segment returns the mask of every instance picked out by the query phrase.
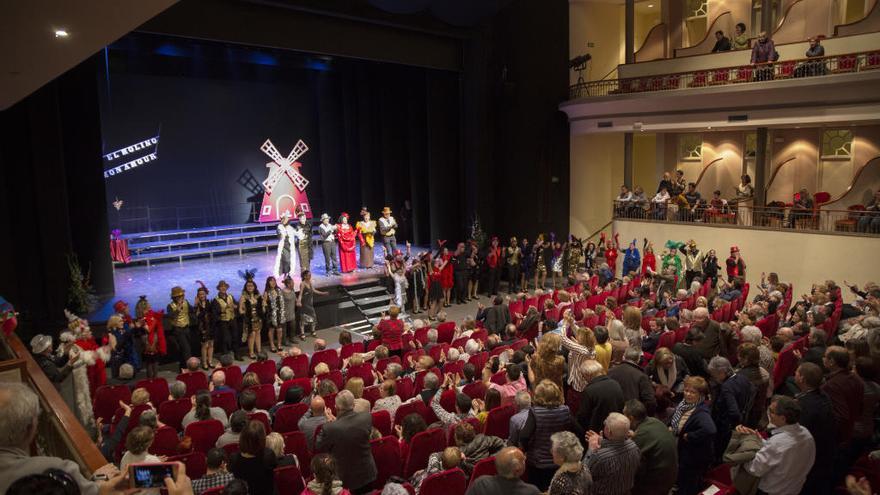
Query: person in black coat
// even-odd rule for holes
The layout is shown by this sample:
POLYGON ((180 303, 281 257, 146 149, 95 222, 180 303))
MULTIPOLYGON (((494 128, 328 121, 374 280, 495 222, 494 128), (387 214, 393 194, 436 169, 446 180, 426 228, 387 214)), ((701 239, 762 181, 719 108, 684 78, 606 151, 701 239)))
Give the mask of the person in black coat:
POLYGON ((724 31, 719 30, 715 32, 716 42, 713 47, 712 52, 713 53, 724 51, 731 51, 731 46, 730 39, 724 35, 724 31))
POLYGON ((836 421, 831 400, 820 388, 823 377, 823 370, 814 363, 802 362, 795 372, 795 382, 801 392, 795 396, 801 408, 799 423, 809 431, 815 442, 816 454, 813 466, 807 477, 801 493, 806 495, 831 493, 832 489, 831 485, 836 441, 836 421))
POLYGON ((316 451, 330 453, 337 462, 339 478, 350 492, 357 494, 369 491, 370 485, 377 477, 377 469, 371 453, 370 436, 372 429, 372 417, 369 411, 354 412, 354 396, 350 391, 341 390, 336 397, 337 417, 328 412, 327 420, 317 438, 316 451))
POLYGON ((695 495, 702 490, 702 477, 712 462, 714 451, 713 445, 717 430, 712 419, 709 406, 705 403, 708 393, 708 384, 702 377, 692 376, 685 379, 684 398, 675 409, 670 422, 670 427, 677 438, 678 448, 678 458, 677 495, 695 495))
POLYGON ((649 413, 653 414, 657 404, 651 380, 638 363, 641 358, 641 352, 638 348, 630 347, 625 351, 623 362, 610 368, 608 376, 614 380, 620 385, 625 402, 633 399, 638 400, 644 404, 649 413))
POLYGON ((703 338, 703 332, 697 328, 690 328, 683 343, 681 342, 675 344, 672 349, 673 353, 681 357, 687 366, 690 375, 699 376, 708 380, 709 376, 706 365, 698 346, 703 338))
POLYGON ((500 296, 495 296, 493 302, 493 306, 485 310, 485 324, 490 334, 502 334, 507 324, 510 323, 510 314, 507 305, 503 304, 503 298, 500 296))
POLYGON ((604 428, 604 422, 610 412, 621 412, 625 402, 623 392, 618 382, 607 376, 603 367, 597 360, 586 360, 581 366, 581 373, 588 380, 588 384, 584 389, 581 398, 581 403, 577 413, 577 423, 585 431, 601 432, 604 428))
POLYGON ((712 404, 712 418, 718 431, 715 443, 715 460, 719 462, 729 442, 732 430, 738 425, 743 423, 747 412, 751 407, 755 392, 755 387, 744 374, 735 373, 730 362, 726 358, 718 356, 709 361, 708 369, 713 381, 717 383, 712 404))

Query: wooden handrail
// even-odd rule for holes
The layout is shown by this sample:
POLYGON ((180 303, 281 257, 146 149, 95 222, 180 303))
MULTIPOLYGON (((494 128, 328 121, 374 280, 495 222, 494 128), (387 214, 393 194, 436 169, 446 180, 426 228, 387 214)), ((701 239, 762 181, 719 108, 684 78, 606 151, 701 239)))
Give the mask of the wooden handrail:
POLYGON ((673 51, 683 50, 696 47, 702 45, 709 37, 709 36, 714 34, 714 28, 719 19, 726 15, 730 15, 732 18, 732 13, 730 10, 721 13, 717 16, 713 20, 711 24, 707 29, 707 31, 703 38, 697 44, 692 44, 687 47, 677 48, 673 51))
POLYGON ((600 233, 612 224, 614 219, 612 217, 612 220, 610 220, 604 225, 584 239, 581 241, 588 241, 600 233))
MULTIPOLYGON (((635 50, 634 54, 634 58, 645 46, 650 39, 655 30, 661 28, 665 28, 667 24, 660 22, 652 27, 646 35, 642 45, 637 49, 635 50)), ((664 57, 665 59, 665 54, 664 57)))
POLYGON ((616 66, 613 68, 606 74, 601 78, 597 81, 601 81, 604 80, 613 73, 618 70, 618 66, 616 66))
POLYGON ((829 200, 821 205, 825 206, 839 201, 849 194, 855 185, 863 171, 867 168, 873 163, 880 163, 880 156, 877 156, 867 161, 856 173, 852 181, 845 191, 837 197, 829 200))
POLYGON ((775 179, 777 174, 782 167, 784 165, 796 159, 796 156, 791 156, 777 165, 774 169, 769 180, 768 181, 765 187, 765 193, 769 190, 773 183, 775 179))
MULTIPOLYGON (((618 82, 630 82, 635 81, 678 76, 683 76, 689 74, 710 73, 727 70, 737 70, 746 67, 751 67, 772 66, 775 64, 797 64, 808 61, 812 63, 826 62, 832 59, 848 57, 856 57, 874 52, 875 51, 852 52, 851 53, 809 58, 808 57, 755 64, 748 64, 732 66, 693 70, 674 73, 656 74, 617 79, 618 82)), ((581 86, 587 88, 592 85, 596 85, 604 81, 591 81, 578 85, 571 85, 570 88, 581 86)), ((616 80, 610 80, 604 82, 614 81, 616 80)))
POLYGON ((717 157, 706 165, 701 171, 696 181, 695 182, 695 188, 698 187, 706 171, 714 164, 719 162, 723 160, 723 157, 717 157))
POLYGON ((42 405, 43 413, 49 415, 58 425, 65 434, 63 440, 71 452, 80 458, 73 459, 88 476, 108 462, 104 457, 86 430, 61 396, 55 386, 46 376, 29 351, 16 334, 12 334, 5 340, 14 355, 26 362, 26 377, 30 385, 40 399, 42 405))
POLYGON ((834 37, 837 37, 839 28, 844 27, 855 25, 860 23, 866 20, 871 17, 878 8, 878 5, 880 5, 880 1, 875 1, 871 9, 861 18, 851 22, 838 25, 835 25, 834 30, 834 37))
POLYGON ((794 6, 804 1, 805 0, 796 0, 788 6, 785 11, 782 17, 777 26, 773 31, 771 37, 777 33, 783 26, 791 11, 794 6))

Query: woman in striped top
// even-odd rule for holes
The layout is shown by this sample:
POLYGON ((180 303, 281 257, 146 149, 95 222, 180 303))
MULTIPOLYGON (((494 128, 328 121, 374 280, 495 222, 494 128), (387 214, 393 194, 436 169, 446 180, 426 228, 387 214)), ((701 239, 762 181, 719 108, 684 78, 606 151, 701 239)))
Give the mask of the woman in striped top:
POLYGON ((561 335, 561 345, 569 351, 568 362, 569 360, 569 371, 568 382, 571 387, 579 393, 583 391, 588 382, 586 378, 580 371, 583 361, 596 359, 596 351, 595 353, 596 340, 592 330, 584 327, 578 327, 575 335, 577 340, 574 340, 565 335, 561 335))

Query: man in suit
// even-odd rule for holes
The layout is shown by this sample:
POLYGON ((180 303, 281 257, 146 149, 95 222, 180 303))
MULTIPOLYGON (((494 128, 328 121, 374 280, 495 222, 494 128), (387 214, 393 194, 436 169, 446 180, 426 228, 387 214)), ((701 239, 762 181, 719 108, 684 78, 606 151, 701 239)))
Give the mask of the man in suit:
POLYGON ((486 327, 490 333, 501 334, 508 323, 510 323, 510 315, 507 305, 503 304, 503 298, 500 296, 495 296, 492 307, 486 309, 485 321, 486 327))
POLYGON ((691 375, 699 376, 708 379, 709 375, 706 368, 706 364, 699 349, 704 336, 703 332, 698 328, 690 328, 683 342, 676 343, 673 347, 672 352, 683 359, 691 375))
POLYGON ((720 328, 718 323, 710 319, 708 309, 703 307, 694 309, 693 314, 694 322, 691 328, 699 328, 703 333, 703 339, 697 346, 705 360, 709 360, 713 357, 720 355, 727 356, 725 340, 722 337, 720 328))
POLYGON ((677 455, 677 443, 675 438, 664 423, 654 417, 648 415, 645 405, 637 400, 630 400, 625 403, 623 414, 630 420, 631 429, 634 433, 633 440, 641 451, 641 461, 637 473, 632 493, 636 495, 664 495, 668 494, 675 482, 678 468, 677 455))
POLYGON ((806 495, 831 493, 832 489, 831 485, 837 426, 831 399, 820 388, 823 377, 823 369, 814 363, 802 361, 795 374, 795 383, 801 391, 795 397, 802 408, 799 423, 809 431, 815 441, 816 457, 801 493, 806 495))
POLYGON ((604 422, 610 412, 622 412, 624 401, 623 391, 618 383, 606 375, 605 370, 599 362, 594 360, 585 360, 581 365, 581 372, 588 382, 582 394, 581 403, 576 418, 579 425, 586 431, 602 432, 604 428, 604 422))
POLYGON ((653 412, 656 408, 656 400, 653 387, 651 380, 638 364, 641 357, 641 350, 635 347, 629 347, 625 352, 623 362, 610 368, 607 375, 614 380, 620 385, 625 400, 640 400, 648 410, 653 412))
POLYGON ((342 390, 336 396, 337 417, 327 410, 327 420, 317 438, 316 446, 318 451, 330 453, 336 460, 339 477, 344 487, 354 494, 362 494, 371 491, 371 484, 377 476, 377 470, 371 453, 370 440, 372 425, 372 418, 369 412, 354 412, 355 400, 354 396, 349 390, 342 390))

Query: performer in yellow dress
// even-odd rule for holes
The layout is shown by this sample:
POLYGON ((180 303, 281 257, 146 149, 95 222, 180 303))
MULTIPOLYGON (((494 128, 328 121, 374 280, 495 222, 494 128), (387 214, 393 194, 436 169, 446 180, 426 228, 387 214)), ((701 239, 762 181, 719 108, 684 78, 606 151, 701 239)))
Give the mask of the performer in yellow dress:
POLYGON ((369 211, 364 207, 361 211, 362 221, 357 221, 356 226, 357 233, 360 249, 360 263, 362 268, 369 268, 373 266, 374 262, 374 238, 376 230, 376 221, 371 220, 369 211))

